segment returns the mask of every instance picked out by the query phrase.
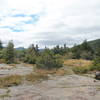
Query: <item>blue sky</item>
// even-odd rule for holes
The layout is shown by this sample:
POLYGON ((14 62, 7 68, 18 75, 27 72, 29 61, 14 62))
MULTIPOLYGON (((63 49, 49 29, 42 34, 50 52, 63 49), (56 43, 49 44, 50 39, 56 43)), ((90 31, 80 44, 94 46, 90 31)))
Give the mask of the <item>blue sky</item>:
POLYGON ((66 46, 71 46, 76 43, 80 43, 84 40, 86 39, 88 40, 92 40, 100 38, 100 0, 0 0, 0 39, 6 44, 9 40, 13 40, 15 44, 16 47, 22 46, 27 47, 32 43, 37 44, 42 48, 46 46, 44 45, 51 47, 56 46, 54 45, 59 44, 61 45, 65 43, 68 45, 66 46))

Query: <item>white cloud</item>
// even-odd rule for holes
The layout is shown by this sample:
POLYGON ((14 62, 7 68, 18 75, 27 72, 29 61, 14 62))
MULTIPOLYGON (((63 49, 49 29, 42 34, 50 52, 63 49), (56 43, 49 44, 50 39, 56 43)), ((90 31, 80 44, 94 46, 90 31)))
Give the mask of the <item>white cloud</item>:
POLYGON ((0 39, 2 39, 4 41, 13 39, 17 47, 18 46, 23 46, 27 47, 30 43, 39 43, 41 46, 42 47, 45 45, 52 46, 59 43, 60 44, 62 44, 66 42, 69 47, 70 44, 70 46, 74 44, 82 41, 85 39, 92 40, 98 38, 100 38, 99 32, 100 30, 99 25, 100 27, 100 9, 99 4, 100 6, 100 0, 0 0, 0 39), (36 18, 35 20, 34 15, 38 16, 37 20, 36 18), (15 15, 20 15, 18 16, 13 16, 15 15), (21 15, 25 15, 26 16, 21 16, 21 15), (8 27, 13 27, 11 28, 8 27), (17 30, 18 32, 15 31, 17 30), (24 30, 22 31, 19 30, 24 30), (33 18, 32 16, 33 14, 33 18))

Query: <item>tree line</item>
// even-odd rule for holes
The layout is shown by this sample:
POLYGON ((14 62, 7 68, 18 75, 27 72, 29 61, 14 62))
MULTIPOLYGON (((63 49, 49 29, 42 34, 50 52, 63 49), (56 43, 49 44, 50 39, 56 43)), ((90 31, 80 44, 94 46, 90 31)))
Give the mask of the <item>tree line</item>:
MULTIPOLYGON (((36 64, 38 68, 50 69, 55 68, 59 68, 63 66, 62 58, 63 59, 79 59, 94 60, 95 62, 99 59, 100 59, 100 48, 98 48, 98 49, 94 51, 92 47, 91 47, 87 41, 86 39, 81 45, 74 45, 73 47, 69 48, 68 48, 65 43, 63 46, 60 46, 58 45, 51 49, 47 48, 46 48, 43 50, 42 51, 40 50, 38 45, 31 44, 27 49, 19 50, 18 50, 14 48, 14 44, 13 41, 9 41, 6 47, 3 46, 2 41, 0 41, 0 62, 2 63, 6 63, 8 64, 22 62, 32 64, 36 64), (95 60, 96 58, 97 60, 95 60)), ((99 62, 100 64, 100 61, 99 62)))

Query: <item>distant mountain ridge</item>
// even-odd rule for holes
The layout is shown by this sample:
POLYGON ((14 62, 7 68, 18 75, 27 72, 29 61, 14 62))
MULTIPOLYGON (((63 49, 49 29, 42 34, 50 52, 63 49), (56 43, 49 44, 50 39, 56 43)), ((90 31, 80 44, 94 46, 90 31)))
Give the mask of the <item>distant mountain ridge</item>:
MULTIPOLYGON (((19 50, 23 50, 28 49, 23 47, 19 47, 14 49, 19 50)), ((39 51, 43 51, 45 49, 39 49, 39 51)))
MULTIPOLYGON (((97 40, 89 41, 88 40, 89 45, 95 50, 99 48, 100 48, 100 39, 95 39, 97 40)), ((21 47, 19 47, 14 49, 18 50, 25 50, 27 48, 21 47)), ((40 49, 38 50, 43 51, 45 49, 40 49)), ((80 45, 81 45, 81 44, 80 43, 80 45)))
POLYGON ((22 47, 19 47, 14 49, 18 50, 24 50, 26 48, 22 47))

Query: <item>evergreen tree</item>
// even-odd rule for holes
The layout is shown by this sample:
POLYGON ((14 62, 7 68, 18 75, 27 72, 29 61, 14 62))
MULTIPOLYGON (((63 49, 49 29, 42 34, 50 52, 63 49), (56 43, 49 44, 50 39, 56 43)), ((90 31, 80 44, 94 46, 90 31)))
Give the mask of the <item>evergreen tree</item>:
POLYGON ((25 62, 32 64, 35 64, 36 60, 36 47, 35 49, 34 44, 30 45, 30 46, 27 51, 26 57, 25 58, 25 62))
POLYGON ((55 46, 53 50, 54 54, 60 54, 60 48, 58 44, 56 47, 55 46))
POLYGON ((5 55, 6 63, 10 64, 13 63, 14 63, 14 45, 12 41, 10 41, 7 46, 5 55))
POLYGON ((3 57, 3 47, 1 39, 0 41, 0 59, 4 58, 3 57))
POLYGON ((81 49, 80 51, 80 46, 77 46, 76 43, 72 49, 73 57, 71 58, 76 59, 80 59, 81 49))
POLYGON ((2 41, 0 39, 0 50, 4 49, 3 48, 2 41))
POLYGON ((39 47, 40 46, 36 45, 35 50, 37 57, 39 54, 39 47))
POLYGON ((88 53, 88 51, 93 53, 93 49, 92 48, 87 41, 86 39, 82 44, 81 47, 82 52, 83 51, 87 51, 88 53))
POLYGON ((100 46, 99 48, 97 48, 95 55, 96 53, 96 57, 100 57, 100 46))
POLYGON ((81 58, 89 60, 92 60, 93 58, 94 52, 92 48, 87 41, 86 39, 82 44, 80 49, 81 51, 81 58))
POLYGON ((86 39, 82 44, 77 46, 76 44, 72 49, 73 57, 75 59, 80 59, 80 58, 89 60, 93 59, 94 55, 94 52, 92 48, 87 41, 86 39))
POLYGON ((66 45, 65 43, 63 49, 63 54, 65 54, 69 52, 69 49, 66 45))
POLYGON ((66 44, 64 44, 64 48, 66 51, 67 46, 66 48, 66 44))

